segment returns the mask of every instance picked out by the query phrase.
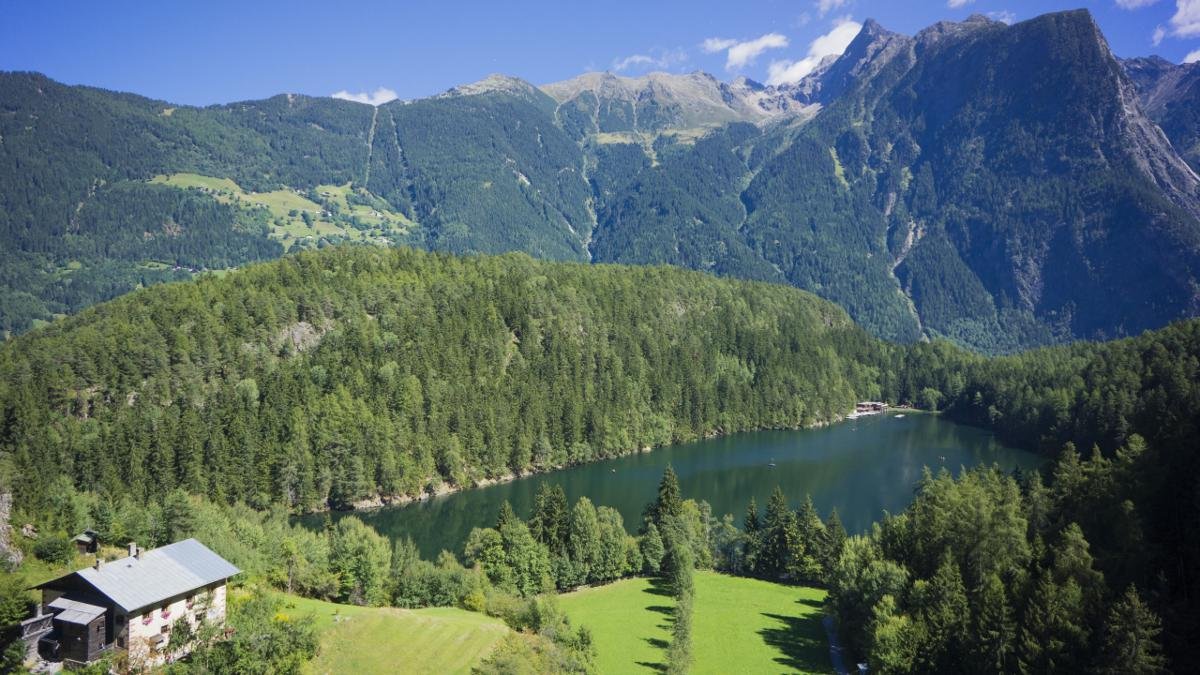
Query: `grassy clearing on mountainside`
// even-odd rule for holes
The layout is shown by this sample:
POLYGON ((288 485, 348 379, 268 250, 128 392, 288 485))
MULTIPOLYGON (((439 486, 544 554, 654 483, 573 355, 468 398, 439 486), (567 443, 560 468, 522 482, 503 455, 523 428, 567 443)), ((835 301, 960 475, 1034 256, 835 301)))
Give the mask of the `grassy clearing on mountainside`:
POLYGON ((375 205, 351 204, 350 197, 356 193, 349 183, 342 185, 319 185, 314 191, 323 204, 309 198, 309 193, 302 194, 288 188, 266 192, 246 192, 234 180, 188 173, 155 176, 150 182, 186 189, 195 188, 204 190, 223 203, 234 204, 247 210, 267 209, 272 237, 284 243, 289 249, 315 242, 321 238, 336 238, 359 242, 386 243, 385 235, 406 232, 415 224, 403 214, 390 210, 384 202, 371 197, 364 191, 357 191, 357 197, 372 199, 375 205), (331 214, 333 209, 343 216, 357 219, 361 227, 355 227, 331 214), (305 223, 304 214, 308 214, 309 222, 305 223))
POLYGON ((290 616, 314 615, 321 645, 317 655, 307 666, 307 672, 316 674, 335 673, 466 673, 485 658, 509 631, 503 621, 480 614, 452 608, 432 608, 413 610, 383 607, 362 607, 331 603, 294 596, 285 596, 285 612, 290 616))
MULTIPOLYGON (((709 572, 697 572, 695 612, 693 622, 694 673, 729 673, 830 672, 829 647, 821 623, 821 607, 825 594, 824 590, 791 586, 709 572)), ((600 673, 655 672, 665 665, 674 599, 652 580, 641 578, 626 580, 561 596, 561 603, 574 624, 587 626, 593 633, 598 653, 597 664, 600 673)))

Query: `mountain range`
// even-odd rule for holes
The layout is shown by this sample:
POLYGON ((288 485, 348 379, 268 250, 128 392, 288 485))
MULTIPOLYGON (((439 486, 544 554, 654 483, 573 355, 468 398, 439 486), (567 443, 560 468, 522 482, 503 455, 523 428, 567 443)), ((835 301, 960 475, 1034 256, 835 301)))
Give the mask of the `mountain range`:
POLYGON ((871 20, 841 56, 827 58, 800 83, 771 87, 743 78, 728 83, 704 73, 626 78, 599 72, 540 87, 499 74, 427 99, 372 105, 297 95, 200 108, 56 82, 35 73, 0 73, 0 329, 13 333, 143 285, 276 257, 290 250, 346 242, 394 244, 461 253, 519 251, 547 259, 677 265, 729 276, 789 283, 837 302, 868 330, 895 341, 942 337, 991 353, 1039 344, 1130 335, 1200 311, 1200 66, 1115 57, 1088 12, 1081 10, 1040 16, 1012 26, 980 17, 932 26, 911 37, 890 32, 871 20))

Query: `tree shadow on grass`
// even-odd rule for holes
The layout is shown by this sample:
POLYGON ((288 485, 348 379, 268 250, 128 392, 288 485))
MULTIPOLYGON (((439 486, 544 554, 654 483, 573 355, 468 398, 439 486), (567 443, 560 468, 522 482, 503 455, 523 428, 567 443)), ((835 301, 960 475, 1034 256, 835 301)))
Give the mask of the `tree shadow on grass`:
MULTIPOLYGON (((660 578, 651 578, 649 586, 643 592, 656 596, 665 597, 674 597, 668 584, 660 578)), ((674 610, 672 606, 653 604, 646 607, 646 609, 667 617, 666 623, 658 624, 658 628, 670 631, 674 623, 673 616, 674 610)), ((665 657, 665 653, 669 646, 669 641, 659 638, 648 637, 643 638, 647 643, 663 652, 665 657)), ((666 672, 667 668, 665 663, 640 661, 636 664, 657 672, 666 672)))
POLYGON ((663 579, 658 577, 650 578, 650 586, 644 590, 644 592, 655 595, 669 597, 673 597, 672 591, 668 582, 663 579))
MULTIPOLYGON (((775 662, 790 669, 794 669, 804 672, 825 672, 829 670, 828 646, 820 612, 804 611, 802 616, 786 616, 768 613, 762 615, 776 621, 777 625, 761 629, 758 632, 767 644, 779 651, 781 655, 774 658, 775 662)), ((796 603, 808 607, 821 607, 820 603, 801 600, 796 603)))
POLYGON ((809 598, 799 598, 796 604, 822 611, 825 609, 825 605, 824 601, 817 600, 809 598))

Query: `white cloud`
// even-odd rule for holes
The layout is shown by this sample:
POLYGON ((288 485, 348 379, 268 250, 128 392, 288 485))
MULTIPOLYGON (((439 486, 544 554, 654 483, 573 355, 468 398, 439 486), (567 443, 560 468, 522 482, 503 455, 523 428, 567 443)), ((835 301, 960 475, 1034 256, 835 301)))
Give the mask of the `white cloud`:
POLYGON ((681 49, 670 49, 654 48, 647 54, 635 54, 620 58, 614 59, 610 67, 613 72, 620 72, 631 69, 651 68, 666 69, 683 62, 687 61, 687 52, 681 49))
POLYGON ((1115 0, 1115 4, 1122 9, 1131 10, 1138 9, 1152 5, 1158 2, 1158 0, 1115 0))
POLYGON ((702 50, 708 53, 714 53, 723 51, 737 44, 738 40, 723 38, 707 38, 701 45, 702 50))
POLYGON ((806 57, 798 60, 778 60, 771 63, 768 69, 767 84, 774 85, 797 82, 812 71, 827 56, 843 53, 848 46, 862 29, 862 25, 846 17, 836 20, 832 29, 827 33, 811 41, 806 57))
POLYGON ((817 11, 819 17, 823 17, 831 11, 842 7, 847 4, 848 0, 818 0, 813 4, 815 4, 817 11))
POLYGON ((1200 48, 1189 53, 1183 58, 1182 63, 1186 64, 1200 62, 1200 48))
POLYGON ((1191 37, 1200 35, 1200 0, 1176 0, 1176 11, 1170 20, 1171 30, 1172 35, 1179 37, 1191 37))
POLYGON ((727 55, 726 69, 733 70, 750 64, 761 54, 770 49, 784 48, 788 46, 788 40, 784 35, 777 33, 768 33, 756 39, 737 43, 728 48, 727 55))
POLYGON ((611 67, 613 71, 619 72, 635 66, 647 65, 653 63, 654 59, 647 55, 639 54, 636 54, 614 60, 611 67))
POLYGON ((954 9, 963 7, 968 4, 972 3, 975 0, 947 0, 947 7, 954 9))
POLYGON ((346 100, 378 106, 398 98, 397 92, 384 87, 379 87, 372 93, 352 93, 346 90, 342 90, 330 95, 333 98, 346 100))
POLYGON ((987 13, 988 17, 997 21, 1010 25, 1016 21, 1016 17, 1013 12, 1006 10, 999 11, 992 11, 987 13))
POLYGON ((1157 46, 1161 43, 1165 36, 1166 32, 1165 28, 1161 24, 1155 28, 1155 29, 1152 35, 1151 40, 1153 46, 1157 46))

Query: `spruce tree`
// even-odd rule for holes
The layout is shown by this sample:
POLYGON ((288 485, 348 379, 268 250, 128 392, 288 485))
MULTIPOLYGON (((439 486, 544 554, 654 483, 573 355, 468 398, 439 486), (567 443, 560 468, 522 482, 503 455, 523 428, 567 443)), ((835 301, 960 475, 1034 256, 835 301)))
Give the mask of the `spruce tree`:
POLYGON ((777 486, 769 499, 762 527, 762 539, 756 562, 756 572, 764 578, 776 579, 797 573, 803 550, 795 513, 789 507, 781 489, 777 486))
POLYGON ((569 525, 569 517, 567 501, 563 488, 559 485, 552 486, 547 483, 542 483, 535 498, 535 507, 528 524, 531 533, 537 541, 547 546, 553 555, 565 555, 569 525))
POLYGON ((1158 637, 1162 630, 1159 618, 1141 599, 1135 587, 1131 584, 1126 591, 1111 607, 1104 629, 1101 657, 1097 666, 1098 672, 1114 675, 1148 675, 1161 672, 1165 669, 1165 660, 1162 655, 1158 637))
POLYGON ((682 511, 682 499, 677 476, 672 467, 668 464, 660 481, 657 498, 652 509, 653 522, 658 525, 661 533, 664 523, 667 518, 680 515, 682 511))
POLYGON ((848 534, 840 519, 837 509, 834 508, 825 524, 822 563, 827 581, 831 576, 832 572, 843 549, 845 542, 848 538, 848 534))
POLYGON ((746 512, 744 523, 744 529, 747 534, 755 534, 760 528, 759 512, 755 498, 751 496, 746 512))
POLYGON ((976 593, 974 617, 969 635, 970 639, 968 671, 982 673, 1007 673, 1011 665, 1011 655, 1014 647, 1015 629, 1011 608, 1007 599, 1003 583, 995 572, 985 576, 980 587, 976 593))
POLYGON ((502 532, 507 525, 519 520, 516 515, 513 508, 508 500, 504 500, 501 505, 498 512, 497 521, 495 530, 502 532))

